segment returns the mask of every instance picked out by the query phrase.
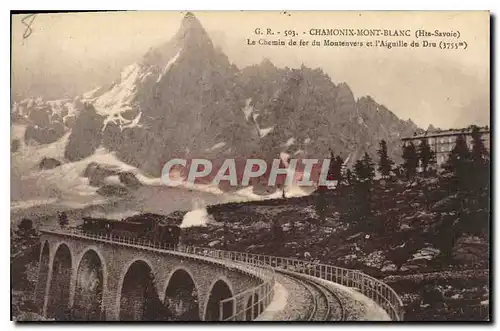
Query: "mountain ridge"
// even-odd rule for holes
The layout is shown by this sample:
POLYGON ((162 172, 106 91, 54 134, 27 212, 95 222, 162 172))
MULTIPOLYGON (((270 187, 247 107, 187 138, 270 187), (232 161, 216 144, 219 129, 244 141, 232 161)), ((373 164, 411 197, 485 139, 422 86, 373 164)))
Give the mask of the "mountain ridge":
POLYGON ((298 69, 278 68, 268 58, 258 64, 238 69, 220 49, 215 48, 208 34, 194 15, 188 13, 182 21, 179 29, 172 39, 147 51, 141 60, 124 68, 119 79, 109 87, 94 90, 72 100, 46 102, 37 98, 35 102, 25 100, 12 106, 13 121, 26 120, 30 125, 25 138, 44 144, 51 143, 71 131, 65 157, 72 162, 88 156, 101 146, 116 153, 118 158, 154 176, 159 176, 163 165, 168 159, 194 156, 211 158, 259 156, 263 158, 276 158, 282 153, 320 158, 327 157, 330 148, 352 162, 364 151, 374 155, 380 140, 387 140, 392 158, 399 158, 399 137, 409 135, 419 128, 413 122, 401 120, 392 112, 369 96, 356 99, 347 83, 335 84, 321 68, 312 69, 304 66, 298 69))

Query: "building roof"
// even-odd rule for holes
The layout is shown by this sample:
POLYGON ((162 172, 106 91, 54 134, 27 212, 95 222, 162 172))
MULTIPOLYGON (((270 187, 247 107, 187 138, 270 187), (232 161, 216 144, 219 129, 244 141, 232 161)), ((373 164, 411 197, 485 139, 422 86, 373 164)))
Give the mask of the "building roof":
MULTIPOLYGON (((408 137, 403 137, 402 140, 413 140, 425 138, 437 137, 452 136, 465 135, 469 135, 472 133, 473 127, 469 127, 467 128, 457 129, 441 130, 431 131, 427 131, 420 133, 415 132, 414 136, 408 137)), ((489 127, 479 127, 479 133, 484 134, 490 133, 489 127)))

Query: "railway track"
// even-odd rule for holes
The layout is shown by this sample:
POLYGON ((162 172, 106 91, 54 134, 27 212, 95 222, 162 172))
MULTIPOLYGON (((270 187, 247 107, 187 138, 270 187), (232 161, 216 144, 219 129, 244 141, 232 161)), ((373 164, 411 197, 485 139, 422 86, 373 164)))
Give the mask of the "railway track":
POLYGON ((287 272, 280 270, 275 271, 294 280, 296 282, 300 283, 311 295, 313 303, 311 311, 306 321, 340 321, 344 320, 344 309, 341 299, 330 289, 323 285, 296 274, 287 272))

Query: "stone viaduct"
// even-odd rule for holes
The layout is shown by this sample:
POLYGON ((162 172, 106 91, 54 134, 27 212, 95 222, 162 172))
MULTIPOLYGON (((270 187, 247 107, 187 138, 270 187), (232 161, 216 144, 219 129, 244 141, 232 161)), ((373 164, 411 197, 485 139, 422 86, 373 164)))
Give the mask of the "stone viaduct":
POLYGON ((237 309, 242 309, 246 298, 240 302, 231 302, 219 305, 220 301, 259 284, 262 280, 243 266, 193 254, 171 251, 107 240, 102 238, 94 238, 69 232, 42 230, 41 241, 40 266, 35 295, 35 302, 44 316, 61 320, 165 320, 167 311, 177 310, 189 314, 189 319, 216 320, 230 316, 237 309), (187 300, 180 301, 176 299, 179 292, 187 293, 187 300))

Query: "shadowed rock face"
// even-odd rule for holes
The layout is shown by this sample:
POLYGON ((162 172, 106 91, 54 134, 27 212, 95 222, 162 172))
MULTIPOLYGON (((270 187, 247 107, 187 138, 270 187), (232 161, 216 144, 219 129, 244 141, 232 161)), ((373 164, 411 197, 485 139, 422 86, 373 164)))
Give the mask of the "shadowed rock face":
POLYGON ((125 187, 117 185, 105 185, 103 186, 97 190, 97 193, 103 196, 110 197, 123 197, 127 196, 129 192, 125 187))
MULTIPOLYGON (((200 23, 192 14, 187 14, 177 33, 170 41, 151 49, 136 63, 124 69, 119 79, 112 85, 89 94, 83 102, 75 102, 75 107, 56 105, 63 110, 23 114, 39 124, 36 129, 31 129, 29 137, 40 142, 47 143, 59 137, 70 127, 72 132, 64 156, 70 161, 80 160, 91 155, 99 147, 106 148, 120 159, 150 175, 159 176, 164 163, 170 159, 200 157, 214 159, 245 157, 276 158, 282 151, 292 156, 299 153, 305 157, 323 158, 329 155, 328 148, 353 162, 366 151, 373 157, 381 139, 386 139, 391 157, 397 157, 400 151, 399 140, 402 135, 410 134, 418 128, 410 121, 403 121, 370 97, 363 97, 357 100, 346 83, 336 84, 320 69, 311 69, 304 66, 298 69, 277 68, 269 60, 240 70, 230 63, 226 55, 216 48, 200 23), (48 134, 44 125, 52 122, 62 123, 60 129, 54 129, 52 123, 48 134)), ((36 103, 39 109, 54 109, 55 104, 36 103)), ((34 102, 15 108, 27 110, 34 102)))
POLYGON ((89 179, 89 184, 93 186, 98 186, 102 185, 107 177, 117 175, 119 171, 116 167, 109 166, 103 165, 93 162, 91 162, 84 171, 82 175, 89 179))
POLYGON ((119 178, 120 182, 130 189, 134 189, 133 190, 137 189, 142 186, 141 182, 137 179, 133 173, 129 172, 122 172, 120 173, 119 174, 119 178))
POLYGON ((27 127, 25 134, 25 141, 35 141, 41 144, 46 144, 54 142, 63 136, 65 132, 64 126, 60 124, 54 124, 50 126, 52 127, 44 128, 45 127, 31 126, 27 127))
POLYGON ((77 161, 89 156, 92 155, 101 144, 102 136, 103 117, 99 115, 91 104, 86 104, 76 120, 73 128, 69 137, 68 143, 65 150, 65 158, 71 161, 77 161))
POLYGON ((51 158, 43 158, 39 165, 39 168, 42 169, 52 169, 57 167, 61 165, 62 163, 59 161, 55 159, 51 158))
POLYGON ((11 141, 11 152, 14 153, 18 151, 20 147, 20 141, 17 139, 15 139, 11 141))

